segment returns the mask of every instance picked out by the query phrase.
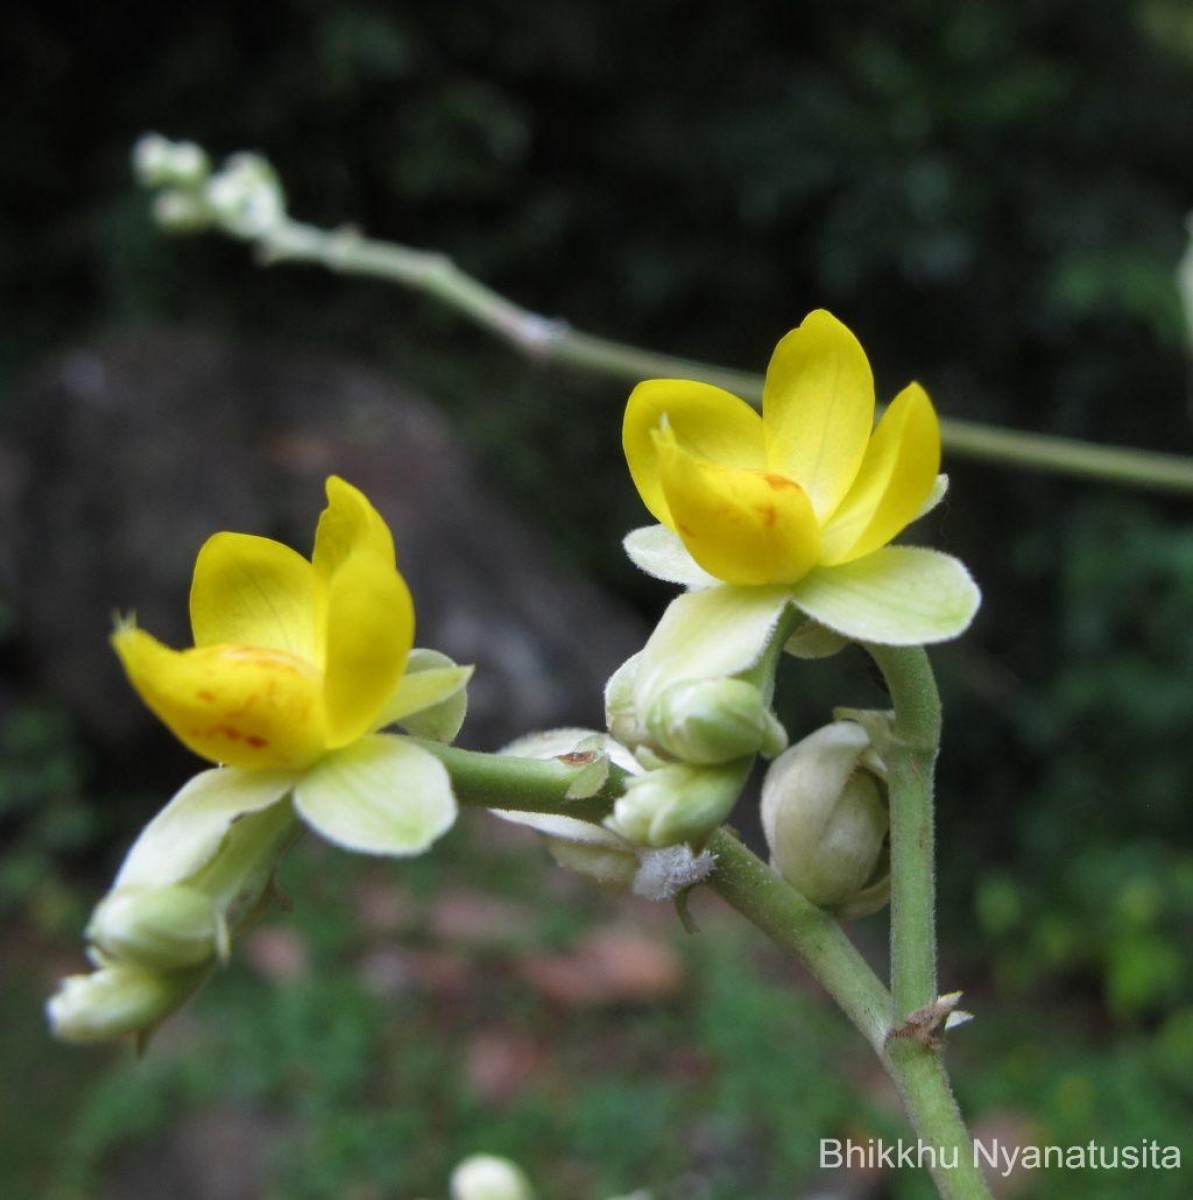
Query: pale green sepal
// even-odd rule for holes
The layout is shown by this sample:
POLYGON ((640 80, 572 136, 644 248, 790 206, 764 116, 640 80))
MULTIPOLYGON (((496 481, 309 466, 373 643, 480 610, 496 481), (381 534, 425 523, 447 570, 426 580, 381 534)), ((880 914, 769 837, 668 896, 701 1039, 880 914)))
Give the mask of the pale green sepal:
POLYGON ((467 706, 466 686, 474 671, 472 666, 458 666, 446 655, 431 649, 413 649, 409 657, 405 674, 387 705, 385 718, 377 727, 397 721, 413 735, 448 744, 457 736, 466 716, 467 706))
POLYGON ((635 712, 641 716, 650 712, 665 688, 684 681, 737 675, 758 663, 791 597, 791 586, 738 587, 726 585, 686 594, 673 600, 640 655, 633 687, 635 712))
POLYGON ((603 745, 606 740, 601 734, 579 743, 566 761, 573 761, 578 768, 576 775, 565 791, 565 800, 585 799, 597 794, 608 780, 610 771, 610 759, 603 745))
POLYGON ((671 685, 660 692, 654 706, 646 715, 646 725, 658 746, 678 759, 695 764, 709 765, 726 762, 760 752, 772 757, 784 750, 788 741, 786 733, 757 687, 745 680, 720 677, 711 679, 691 680, 671 685))
POLYGON ((752 756, 734 762, 709 766, 674 763, 628 779, 624 795, 615 802, 612 813, 605 821, 606 828, 638 846, 656 848, 703 841, 728 815, 734 806, 749 773, 752 756))
POLYGON ((611 736, 624 746, 634 749, 649 737, 644 724, 639 718, 635 705, 635 688, 643 652, 638 652, 625 661, 609 679, 605 688, 605 700, 606 722, 611 736))
POLYGON ((373 734, 323 758, 301 778, 294 788, 294 806, 300 817, 319 835, 349 850, 372 854, 406 856, 421 854, 453 825, 458 811, 447 770, 437 758, 405 739, 395 735, 373 734))
MULTIPOLYGON (((504 756, 545 760, 555 759, 575 769, 575 774, 565 792, 565 800, 584 799, 596 794, 607 782, 611 763, 630 773, 638 770, 634 758, 626 748, 604 733, 582 728, 566 727, 523 736, 501 749, 500 754, 504 756)), ((503 810, 491 810, 500 815, 506 815, 503 810)))
POLYGON ((623 546, 630 560, 645 573, 657 579, 691 588, 706 588, 720 585, 721 581, 698 565, 676 533, 662 524, 635 529, 624 538, 623 546))
POLYGON ((45 1005, 52 1034, 63 1041, 89 1043, 111 1040, 130 1034, 147 1037, 157 1025, 179 1007, 198 986, 206 972, 206 967, 166 972, 150 971, 134 965, 105 964, 91 974, 71 976, 60 981, 58 990, 45 1005))
POLYGON ((112 888, 165 886, 186 880, 212 859, 233 823, 245 814, 257 812, 277 803, 293 788, 298 773, 271 769, 255 770, 225 767, 205 771, 191 779, 144 829, 126 857, 112 888))
POLYGON ((784 646, 785 652, 797 658, 809 660, 831 657, 850 644, 849 639, 808 618, 804 620, 788 639, 784 646))
POLYGON ((96 909, 86 929, 86 937, 114 959, 135 964, 148 970, 168 970, 199 965, 217 957, 228 936, 223 915, 209 895, 184 884, 157 888, 121 888, 109 894, 96 909))
POLYGON ((949 476, 942 473, 937 475, 932 487, 919 510, 912 519, 913 522, 922 518, 932 511, 942 502, 946 495, 949 487, 949 476))
POLYGON ((980 604, 980 591, 962 562, 948 555, 921 547, 898 546, 881 549, 860 559, 842 565, 819 568, 791 587, 790 595, 797 606, 820 623, 845 636, 863 642, 892 645, 923 645, 956 638, 969 626, 980 604))

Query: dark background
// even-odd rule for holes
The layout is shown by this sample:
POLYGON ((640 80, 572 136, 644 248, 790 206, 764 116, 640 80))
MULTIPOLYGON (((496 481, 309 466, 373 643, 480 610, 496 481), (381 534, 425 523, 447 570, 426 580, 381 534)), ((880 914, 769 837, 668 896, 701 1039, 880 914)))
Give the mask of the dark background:
MULTIPOLYGON (((531 366, 423 298, 305 268, 256 269, 243 247, 212 238, 172 240, 155 230, 127 166, 132 141, 147 129, 200 142, 215 156, 255 148, 277 165, 296 217, 325 225, 351 220, 373 235, 441 251, 518 303, 591 332, 742 369, 761 370, 776 339, 815 306, 834 310, 868 347, 882 399, 919 378, 944 415, 1177 453, 1191 451, 1187 337, 1174 281, 1193 197, 1193 15, 1177 0, 835 4, 484 0, 466 4, 272 2, 251 5, 10 5, 0 35, 2 182, 0 186, 0 380, 13 394, 40 362, 90 338, 179 322, 268 344, 280 353, 323 351, 374 366, 429 397, 451 420, 497 490, 554 542, 559 557, 653 619, 667 594, 621 561, 618 538, 644 518, 621 461, 617 433, 625 387, 531 366)), ((1006 999, 1080 1015, 1095 1044, 1148 1047, 1193 1074, 1193 770, 1193 541, 1186 500, 971 463, 945 455, 953 486, 932 538, 968 563, 986 594, 975 630, 939 654, 948 716, 940 795, 942 920, 948 958, 1006 999)), ((47 878, 92 887, 134 825, 88 817, 87 791, 106 763, 59 699, 31 689, 18 607, 7 605, 0 799, 8 849, 1 881, 9 912, 40 912, 51 929, 70 905, 46 899, 47 878)), ((861 661, 849 659, 792 678, 791 728, 810 728, 867 686, 861 661)))

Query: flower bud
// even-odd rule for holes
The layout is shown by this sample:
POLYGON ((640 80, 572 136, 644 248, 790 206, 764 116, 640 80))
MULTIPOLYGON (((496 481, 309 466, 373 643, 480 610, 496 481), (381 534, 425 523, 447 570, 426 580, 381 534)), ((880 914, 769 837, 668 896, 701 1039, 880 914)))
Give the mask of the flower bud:
POLYGON ((524 1172, 515 1164, 507 1159, 489 1155, 475 1155, 461 1162, 453 1171, 450 1182, 451 1200, 534 1200, 534 1191, 524 1172))
POLYGON ((812 902, 845 916, 860 916, 879 909, 889 897, 889 858, 886 846, 889 821, 885 767, 876 756, 864 728, 851 722, 837 722, 813 733, 777 758, 770 768, 762 787, 762 823, 771 854, 772 867, 812 902))
POLYGON ((170 189, 156 195, 153 202, 153 215, 156 222, 164 231, 174 234, 184 234, 200 232, 211 227, 214 222, 214 213, 202 197, 188 191, 170 189))
POLYGON ((105 954, 126 963, 135 964, 150 970, 168 970, 205 963, 217 956, 225 958, 227 935, 224 920, 210 896, 184 884, 158 888, 116 890, 98 906, 87 929, 87 936, 105 954))
POLYGON ((201 185, 210 173, 210 163, 204 150, 191 141, 173 141, 155 133, 142 135, 133 148, 133 168, 135 177, 142 185, 150 187, 175 186, 185 188, 193 188, 201 185))
POLYGON ((615 802, 612 815, 604 822, 608 828, 635 844, 654 848, 699 841, 712 832, 731 811, 749 772, 750 758, 713 766, 699 766, 681 763, 667 765, 627 780, 625 794, 615 802))
POLYGON ((758 688, 743 680, 732 678, 711 678, 676 683, 661 692, 646 718, 647 729, 661 748, 685 762, 707 765, 727 762, 760 752, 772 756, 782 751, 787 743, 786 733, 769 708, 758 688))
MULTIPOLYGON (((546 837, 546 845, 549 853, 559 866, 590 878, 603 886, 616 890, 629 891, 640 869, 640 859, 632 846, 611 837, 609 842, 584 841, 555 837, 546 837)), ((608 831, 599 830, 608 836, 608 831)))
POLYGON ((271 232, 285 217, 285 202, 280 183, 273 168, 267 160, 255 154, 241 153, 230 157, 225 165, 208 183, 205 190, 206 199, 217 219, 226 231, 243 238, 255 238, 271 232))
POLYGON ((169 973, 148 971, 136 966, 118 964, 105 966, 91 974, 71 976, 61 981, 58 992, 47 1001, 46 1010, 53 1034, 63 1040, 83 1043, 109 1040, 131 1033, 148 1033, 183 1002, 195 987, 202 973, 193 970, 169 973))

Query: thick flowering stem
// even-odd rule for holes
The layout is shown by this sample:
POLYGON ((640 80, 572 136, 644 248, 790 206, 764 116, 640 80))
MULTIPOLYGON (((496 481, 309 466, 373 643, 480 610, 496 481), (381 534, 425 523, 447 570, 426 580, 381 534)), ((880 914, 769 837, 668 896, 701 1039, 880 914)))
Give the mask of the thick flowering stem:
POLYGON ((794 951, 881 1057, 891 1026, 893 1009, 889 993, 845 934, 840 924, 827 911, 813 904, 777 876, 742 843, 722 829, 710 841, 709 848, 718 861, 708 884, 730 905, 781 945, 794 951))
POLYGON ((939 1050, 911 1040, 892 1039, 883 1060, 885 1068, 896 1086, 911 1124, 922 1144, 936 1151, 927 1161, 939 1195, 944 1200, 991 1200, 991 1191, 975 1158, 972 1137, 957 1106, 939 1050))
POLYGON ((954 1099, 938 1050, 925 1041, 896 1035, 893 999, 834 918, 780 879, 741 843, 723 830, 714 835, 708 848, 717 856, 717 868, 708 881, 710 886, 744 917, 801 960, 873 1048, 897 1088, 912 1127, 924 1146, 935 1152, 927 1161, 942 1200, 989 1200, 990 1192, 973 1156, 972 1141, 954 1099))
POLYGON ((895 713, 888 734, 877 748, 887 768, 890 797, 891 878, 891 980, 897 1018, 901 1020, 934 1001, 937 995, 936 964, 933 783, 941 726, 940 701, 927 655, 921 647, 870 646, 866 647, 887 681, 895 713))

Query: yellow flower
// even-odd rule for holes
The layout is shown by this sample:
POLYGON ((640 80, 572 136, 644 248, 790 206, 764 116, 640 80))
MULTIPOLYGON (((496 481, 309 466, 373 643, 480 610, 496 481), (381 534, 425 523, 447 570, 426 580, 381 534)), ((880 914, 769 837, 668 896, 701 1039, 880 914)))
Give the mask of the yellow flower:
POLYGON ((394 722, 425 738, 449 742, 460 729, 466 706, 464 687, 472 671, 433 651, 413 649, 414 611, 409 591, 396 567, 392 534, 362 492, 332 476, 310 561, 269 538, 218 533, 201 548, 189 597, 195 648, 173 651, 131 623, 121 624, 111 639, 132 684, 155 714, 192 750, 219 765, 192 778, 141 832, 87 929, 96 973, 68 978, 46 1008, 54 1033, 69 1040, 103 1040, 134 1032, 141 1041, 192 993, 215 962, 226 960, 229 936, 265 902, 275 869, 300 820, 331 842, 363 853, 408 856, 422 853, 453 825, 458 811, 450 777, 441 760, 412 738, 378 731, 394 722))
POLYGON ((414 613, 410 593, 395 564, 393 537, 383 520, 359 489, 331 476, 311 560, 268 538, 232 533, 217 533, 200 549, 189 599, 195 647, 173 650, 129 622, 118 628, 111 638, 130 681, 149 707, 187 747, 222 768, 196 777, 148 828, 125 863, 120 882, 162 886, 183 881, 214 854, 233 819, 291 797, 297 814, 329 840, 369 853, 417 854, 451 825, 456 809, 446 771, 432 755, 406 738, 376 732, 393 723, 434 740, 450 740, 458 731, 465 709, 464 685, 472 671, 433 651, 413 649, 414 613))
POLYGON ((739 398, 719 388, 690 380, 650 380, 639 385, 629 397, 622 438, 631 476, 645 504, 662 525, 632 532, 625 544, 632 559, 648 573, 693 587, 767 588, 830 628, 861 640, 896 643, 929 642, 955 636, 969 623, 978 604, 977 588, 957 560, 916 547, 888 547, 888 543, 943 495, 938 418, 924 389, 913 382, 896 396, 875 428, 873 379, 866 355, 853 334, 831 314, 818 309, 778 343, 766 374, 761 415, 739 398))
POLYGON ((218 533, 205 542, 197 559, 189 602, 196 648, 175 652, 136 626, 122 625, 111 639, 132 684, 155 714, 194 752, 214 762, 248 768, 301 768, 395 719, 392 704, 413 644, 414 610, 407 586, 396 569, 392 534, 361 492, 334 476, 326 482, 329 505, 320 519, 311 562, 281 543, 248 534, 218 533))
POLYGON ((798 582, 816 566, 848 563, 885 545, 917 515, 932 491, 940 464, 939 422, 926 392, 914 382, 897 395, 875 430, 873 380, 865 352, 850 331, 827 312, 815 311, 777 344, 766 378, 761 416, 744 401, 716 387, 691 381, 655 380, 641 384, 631 395, 625 419, 624 445, 632 476, 647 507, 666 526, 677 533, 698 565, 723 582, 742 585, 798 582))

